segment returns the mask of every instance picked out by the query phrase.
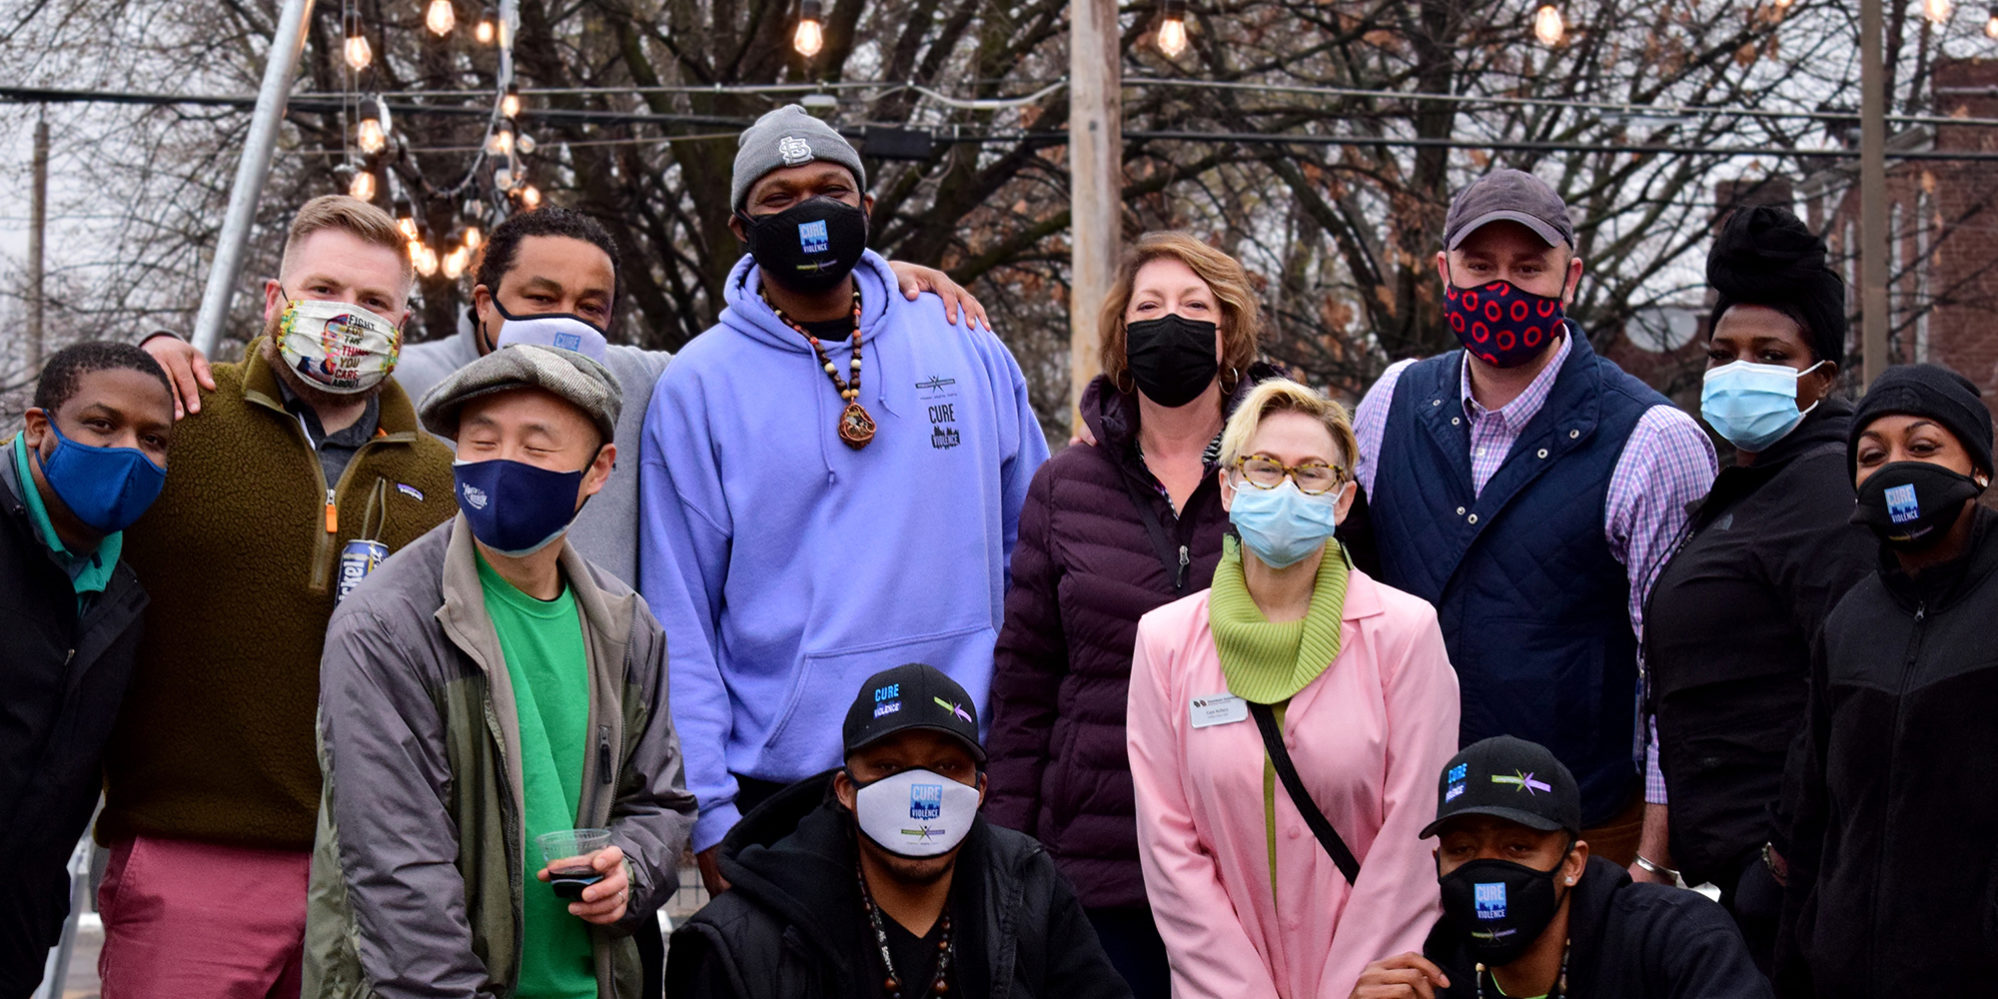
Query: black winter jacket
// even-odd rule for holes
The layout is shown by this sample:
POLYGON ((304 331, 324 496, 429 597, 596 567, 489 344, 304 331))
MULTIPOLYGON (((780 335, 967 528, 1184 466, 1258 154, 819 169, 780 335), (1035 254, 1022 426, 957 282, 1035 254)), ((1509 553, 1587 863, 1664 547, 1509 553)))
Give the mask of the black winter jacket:
MULTIPOLYGON (((722 843, 721 871, 732 885, 671 935, 666 993, 679 999, 867 999, 881 995, 881 971, 858 891, 856 846, 851 815, 830 796, 831 772, 792 785, 745 816, 722 843)), ((979 819, 959 850, 949 907, 956 929, 951 996, 966 999, 1120 999, 1131 994, 1110 964, 1073 893, 1037 841, 979 819)))
POLYGON ((1802 723, 1807 695, 1811 643, 1839 598, 1877 566, 1878 543, 1867 529, 1850 523, 1853 501, 1845 447, 1853 406, 1841 399, 1826 399, 1790 434, 1756 458, 1755 465, 1723 469, 1653 587, 1645 619, 1646 661, 1671 809, 1671 858, 1692 884, 1711 882, 1731 889, 1746 862, 1760 862, 1760 847, 1774 836, 1770 804, 1779 797, 1788 750, 1802 723))
MULTIPOLYGON (((1625 870, 1598 856, 1590 858, 1570 902, 1568 996, 1626 999, 1767 999, 1771 994, 1767 980, 1755 968, 1729 914, 1696 892, 1661 885, 1633 883, 1625 870)), ((1424 955, 1447 973, 1451 987, 1437 991, 1439 998, 1469 999, 1477 994, 1475 962, 1465 945, 1467 935, 1447 916, 1437 923, 1424 945, 1424 955)), ((1497 990, 1488 985, 1484 995, 1497 995, 1497 990)))
POLYGON ((1970 550, 1958 560, 1910 577, 1885 553, 1881 570, 1855 586, 1827 619, 1815 659, 1806 738, 1791 767, 1801 795, 1787 858, 1796 952, 1779 953, 1778 978, 1786 994, 1843 997, 1990 995, 1998 986, 1998 794, 1998 642, 1993 641, 1993 620, 1998 617, 1998 513, 1978 507, 1970 550))
POLYGON ((0 894, 0 995, 28 994, 40 981, 48 949, 56 943, 69 906, 70 884, 65 866, 90 819, 101 788, 101 757, 132 671, 147 597, 130 567, 120 562, 102 594, 93 597, 81 618, 70 577, 36 536, 23 496, 35 485, 18 480, 11 445, 0 446, 0 685, 0 827, 0 878, 9 888, 0 894))

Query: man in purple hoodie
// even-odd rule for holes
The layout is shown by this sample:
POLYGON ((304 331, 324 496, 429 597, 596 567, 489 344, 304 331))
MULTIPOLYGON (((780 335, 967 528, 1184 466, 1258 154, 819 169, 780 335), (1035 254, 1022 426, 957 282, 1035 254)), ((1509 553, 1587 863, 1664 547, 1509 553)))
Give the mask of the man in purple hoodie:
POLYGON ((648 409, 642 445, 640 587, 667 633, 675 722, 685 748, 688 786, 701 803, 692 841, 710 890, 723 890, 714 849, 744 812, 788 784, 839 764, 841 706, 864 678, 896 662, 931 662, 971 693, 982 719, 1018 512, 1033 473, 1048 454, 1019 366, 989 330, 952 331, 935 296, 903 299, 885 260, 868 249, 866 174, 857 151, 830 126, 789 105, 767 114, 742 134, 732 180, 732 227, 750 251, 729 276, 720 323, 688 344, 660 379, 648 409))

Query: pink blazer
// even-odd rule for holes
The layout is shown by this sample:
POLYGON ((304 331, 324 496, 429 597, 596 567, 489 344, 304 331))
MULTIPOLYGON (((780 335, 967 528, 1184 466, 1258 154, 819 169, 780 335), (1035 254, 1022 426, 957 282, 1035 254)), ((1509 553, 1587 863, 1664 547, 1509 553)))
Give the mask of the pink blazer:
POLYGON ((1207 590, 1154 610, 1139 622, 1128 705, 1128 742, 1136 792, 1140 853, 1150 904, 1169 955, 1176 999, 1344 999, 1368 962, 1420 948, 1440 912, 1431 842, 1416 835, 1435 815, 1440 771, 1457 749, 1460 694, 1431 605, 1353 571, 1344 606, 1340 654, 1327 671, 1294 696, 1284 715, 1285 744, 1314 800, 1362 864, 1357 884, 1350 886, 1301 818, 1279 780, 1275 786, 1276 872, 1279 890, 1273 895, 1264 803, 1264 749, 1253 719, 1192 729, 1191 699, 1227 692, 1208 618, 1207 590))

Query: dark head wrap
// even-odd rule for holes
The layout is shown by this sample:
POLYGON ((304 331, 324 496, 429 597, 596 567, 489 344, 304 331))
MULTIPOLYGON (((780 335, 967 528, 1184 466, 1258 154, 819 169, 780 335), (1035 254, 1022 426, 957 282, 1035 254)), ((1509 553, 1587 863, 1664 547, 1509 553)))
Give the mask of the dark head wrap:
POLYGON ((1857 446, 1862 434, 1874 422, 1885 415, 1908 415, 1931 419, 1948 430, 1969 453, 1975 467, 1989 477, 1993 474, 1993 431, 1991 415, 1981 398, 1980 389, 1964 376, 1941 366, 1926 363, 1891 366, 1884 370, 1868 388, 1853 417, 1848 442, 1848 471, 1857 471, 1857 446))
POLYGON ((1708 282, 1719 294, 1711 317, 1710 334, 1730 307, 1745 304, 1773 308, 1800 324, 1816 358, 1843 365, 1848 326, 1844 280, 1827 264, 1827 245, 1793 213, 1780 207, 1760 205, 1734 210, 1717 236, 1705 268, 1708 282))

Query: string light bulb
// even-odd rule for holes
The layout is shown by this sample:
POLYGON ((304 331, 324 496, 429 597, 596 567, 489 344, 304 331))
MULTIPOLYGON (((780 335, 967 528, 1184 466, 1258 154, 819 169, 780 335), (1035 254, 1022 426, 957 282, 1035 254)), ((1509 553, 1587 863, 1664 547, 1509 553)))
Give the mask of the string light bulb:
POLYGON ((455 10, 450 0, 430 0, 425 12, 425 25, 432 33, 440 37, 447 36, 455 25, 455 10))
POLYGON ((1550 46, 1559 45, 1565 36, 1566 27, 1564 18, 1558 6, 1551 2, 1541 4, 1534 14, 1533 23, 1533 31, 1536 38, 1544 45, 1550 46))
POLYGON ((1175 58, 1185 51, 1188 41, 1183 0, 1167 0, 1164 6, 1157 36, 1157 46, 1160 52, 1170 58, 1175 58))
POLYGON ((344 38, 343 53, 345 61, 354 72, 364 71, 372 62, 372 49, 365 36, 363 24, 358 12, 348 12, 343 18, 343 30, 344 38))
POLYGON ((491 8, 487 7, 482 12, 481 16, 474 29, 474 36, 477 42, 482 45, 492 45, 497 37, 497 27, 491 8))
POLYGON ((441 260, 441 268, 444 275, 451 280, 456 280, 463 275, 470 257, 470 250, 462 245, 445 253, 441 260))
POLYGON ((405 197, 398 197, 395 207, 395 211, 397 228, 406 240, 410 242, 413 249, 420 244, 419 230, 410 201, 405 197))
POLYGON ((1984 31, 1988 38, 1998 41, 1998 4, 1994 4, 1990 9, 1984 31))
POLYGON ((510 156, 514 147, 514 129, 511 121, 502 121, 494 130, 487 143, 487 152, 495 156, 510 156))
POLYGON ((421 243, 415 243, 413 249, 416 258, 413 263, 417 271, 424 277, 430 277, 435 275, 439 268, 439 256, 433 249, 421 243))
POLYGON ((476 251, 482 243, 483 239, 481 230, 475 225, 466 225, 463 235, 462 240, 464 246, 467 250, 476 251))
POLYGON ((349 196, 358 200, 371 202, 377 192, 377 183, 373 172, 368 170, 358 170, 350 181, 348 192, 349 196))
POLYGON ((518 117, 521 107, 521 100, 517 84, 509 83, 501 100, 501 110, 503 117, 512 118, 518 117))
POLYGON ((1925 0, 1924 7, 1924 15, 1931 22, 1938 25, 1946 24, 1951 18, 1953 14, 1953 5, 1952 0, 1925 0))
POLYGON ((386 147, 386 135, 378 118, 366 117, 359 122, 357 134, 357 143, 363 152, 371 155, 379 153, 386 147))
POLYGON ((542 202, 542 195, 535 186, 529 184, 522 187, 519 193, 520 202, 527 210, 532 211, 539 208, 542 202))
POLYGON ((807 59, 814 57, 823 49, 823 26, 820 0, 801 0, 799 19, 794 34, 793 45, 796 52, 807 59))

